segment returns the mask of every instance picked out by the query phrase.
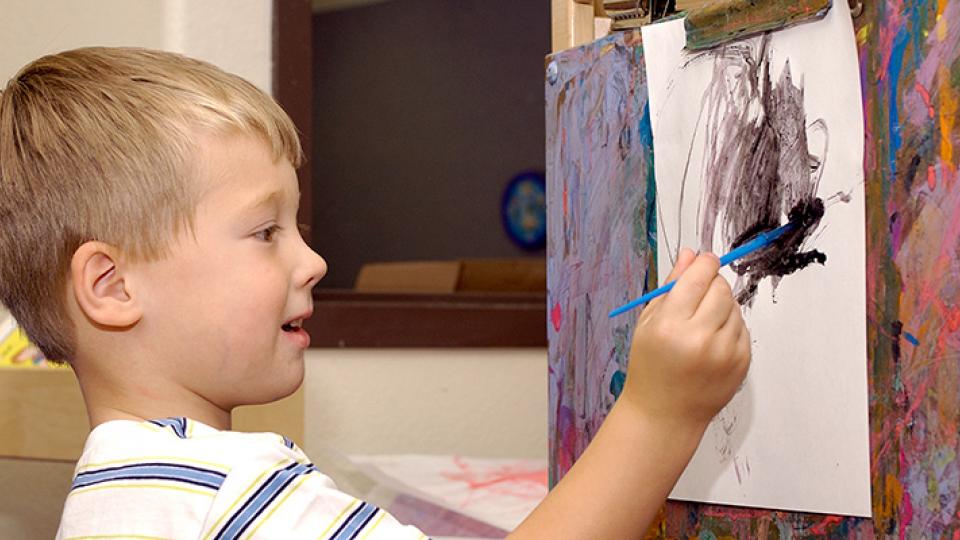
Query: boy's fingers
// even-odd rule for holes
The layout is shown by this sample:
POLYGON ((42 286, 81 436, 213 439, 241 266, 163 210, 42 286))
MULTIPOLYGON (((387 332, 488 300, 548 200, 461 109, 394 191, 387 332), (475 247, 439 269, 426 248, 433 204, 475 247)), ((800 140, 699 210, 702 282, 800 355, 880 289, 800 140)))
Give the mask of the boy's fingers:
POLYGON ((745 326, 741 326, 739 332, 737 350, 738 358, 742 358, 744 364, 743 368, 745 374, 748 369, 751 359, 752 348, 751 345, 751 339, 749 331, 745 326))
POLYGON ((734 313, 733 309, 738 307, 732 296, 732 290, 724 277, 716 275, 713 279, 707 292, 696 311, 693 318, 699 321, 711 330, 719 329, 731 323, 731 318, 738 316, 740 312, 734 313))
POLYGON ((663 283, 667 283, 674 280, 678 279, 681 274, 690 266, 696 258, 696 254, 689 248, 682 248, 679 253, 676 263, 670 274, 663 283))
MULTIPOLYGON (((667 278, 661 282, 665 284, 675 280, 689 267, 696 258, 696 254, 689 248, 682 248, 678 255, 677 260, 671 272, 667 278)), ((654 306, 660 303, 664 297, 662 296, 650 302, 649 306, 654 306)))
POLYGON ((678 315, 687 318, 692 317, 697 310, 718 272, 720 267, 719 258, 715 255, 709 253, 698 256, 689 266, 678 279, 672 291, 666 295, 663 304, 664 309, 669 309, 678 315))
POLYGON ((735 301, 733 301, 731 307, 728 319, 724 324, 724 328, 731 326, 737 329, 737 331, 742 333, 746 332, 746 328, 742 313, 741 306, 735 301))

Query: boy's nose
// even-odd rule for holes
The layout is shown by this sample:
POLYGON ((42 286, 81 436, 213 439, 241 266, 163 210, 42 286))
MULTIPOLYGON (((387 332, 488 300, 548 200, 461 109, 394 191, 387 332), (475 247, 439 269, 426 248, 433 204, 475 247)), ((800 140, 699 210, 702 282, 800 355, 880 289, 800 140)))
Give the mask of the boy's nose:
POLYGON ((311 288, 319 282, 323 278, 327 271, 327 264, 323 258, 305 243, 303 243, 304 254, 305 260, 301 266, 303 274, 303 286, 307 288, 311 288))

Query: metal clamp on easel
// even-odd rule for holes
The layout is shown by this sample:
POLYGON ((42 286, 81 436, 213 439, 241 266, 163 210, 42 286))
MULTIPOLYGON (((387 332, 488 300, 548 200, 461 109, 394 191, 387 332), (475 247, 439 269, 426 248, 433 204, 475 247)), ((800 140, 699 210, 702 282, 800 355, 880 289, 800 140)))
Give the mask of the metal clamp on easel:
MULTIPOLYGON (((791 1, 767 0, 574 0, 582 4, 593 5, 595 16, 611 18, 611 31, 634 29, 673 13, 675 9, 687 12, 685 23, 688 33, 687 47, 694 50, 710 48, 725 42, 758 33, 776 30, 807 20, 823 17, 832 4, 832 0, 797 0, 791 1)), ((859 17, 864 9, 863 0, 847 0, 852 17, 859 17)))
POLYGON ((864 9, 864 5, 862 0, 848 0, 848 5, 849 5, 852 17, 857 18, 862 14, 864 9))
POLYGON ((651 22, 653 13, 666 12, 667 6, 674 3, 672 0, 575 0, 578 4, 592 5, 595 17, 609 18, 611 22, 610 31, 634 29, 651 22))
POLYGON ((651 0, 638 0, 634 1, 612 0, 603 0, 600 4, 605 16, 609 17, 612 21, 611 26, 611 31, 632 29, 651 22, 652 18, 651 0))

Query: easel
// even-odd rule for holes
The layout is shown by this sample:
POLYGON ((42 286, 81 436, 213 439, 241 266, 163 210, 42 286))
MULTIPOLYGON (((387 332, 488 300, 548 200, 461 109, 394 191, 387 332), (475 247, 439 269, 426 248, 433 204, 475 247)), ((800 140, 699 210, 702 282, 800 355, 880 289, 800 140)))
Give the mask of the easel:
MULTIPOLYGON (((945 538, 960 537, 960 484, 957 473, 960 464, 960 308, 960 228, 954 216, 960 214, 960 123, 955 122, 960 101, 960 83, 955 76, 960 67, 960 0, 851 3, 858 48, 866 133, 864 167, 866 204, 867 306, 872 505, 872 518, 863 518, 669 502, 649 538, 945 538)), ((647 160, 653 148, 636 150, 644 135, 634 138, 630 158, 630 176, 603 176, 620 158, 606 159, 592 142, 601 130, 582 128, 602 115, 593 115, 591 107, 608 105, 607 116, 623 115, 632 127, 641 124, 646 89, 643 72, 643 48, 637 33, 627 32, 590 42, 585 30, 578 48, 549 56, 546 77, 547 101, 548 193, 562 194, 566 191, 550 186, 551 162, 559 185, 584 192, 580 185, 603 186, 610 206, 591 210, 594 223, 607 208, 624 209, 624 185, 644 181, 646 168, 632 165, 647 160)), ((590 371, 580 362, 586 356, 557 330, 550 341, 567 347, 549 360, 559 388, 572 387, 570 402, 551 399, 551 409, 560 412, 551 437, 579 430, 573 437, 551 439, 552 449, 579 448, 581 435, 591 433, 593 413, 578 407, 590 396, 604 391, 602 371, 590 371)), ((571 304, 603 292, 590 288, 593 276, 580 273, 549 283, 548 301, 563 306, 566 319, 582 321, 589 310, 571 304)), ((553 235, 570 244, 570 253, 586 243, 572 227, 569 236, 553 235)), ((593 333, 591 346, 605 351, 613 337, 593 333)), ((635 189, 629 203, 643 210, 643 189, 635 189)), ((568 466, 576 455, 557 453, 559 466, 568 466)), ((627 258, 619 253, 611 247, 603 256, 627 258)), ((576 209, 571 205, 569 223, 577 224, 576 209)), ((563 223, 566 215, 553 214, 553 223, 563 223)), ((579 17, 594 16, 590 5, 579 17)), ((553 209, 568 209, 551 198, 553 209)), ((571 196, 570 201, 594 204, 571 196)), ((635 276, 639 264, 629 267, 635 276)), ((796 4, 783 2, 784 10, 796 4)))

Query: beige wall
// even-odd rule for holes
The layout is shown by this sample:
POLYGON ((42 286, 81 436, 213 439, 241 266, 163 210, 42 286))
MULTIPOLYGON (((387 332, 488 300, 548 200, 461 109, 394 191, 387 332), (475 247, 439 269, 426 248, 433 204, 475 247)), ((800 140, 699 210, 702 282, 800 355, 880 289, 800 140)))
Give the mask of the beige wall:
POLYGON ((0 0, 0 34, 3 46, 0 52, 0 79, 3 85, 24 64, 44 54, 84 46, 136 46, 176 51, 212 62, 229 71, 239 74, 267 91, 271 89, 272 51, 272 0, 83 0, 0 0))
POLYGON ((312 349, 308 353, 305 393, 305 451, 330 446, 345 454, 454 454, 483 457, 516 457, 545 459, 547 454, 547 357, 545 349, 437 349, 417 350, 395 349, 362 350, 312 349))

